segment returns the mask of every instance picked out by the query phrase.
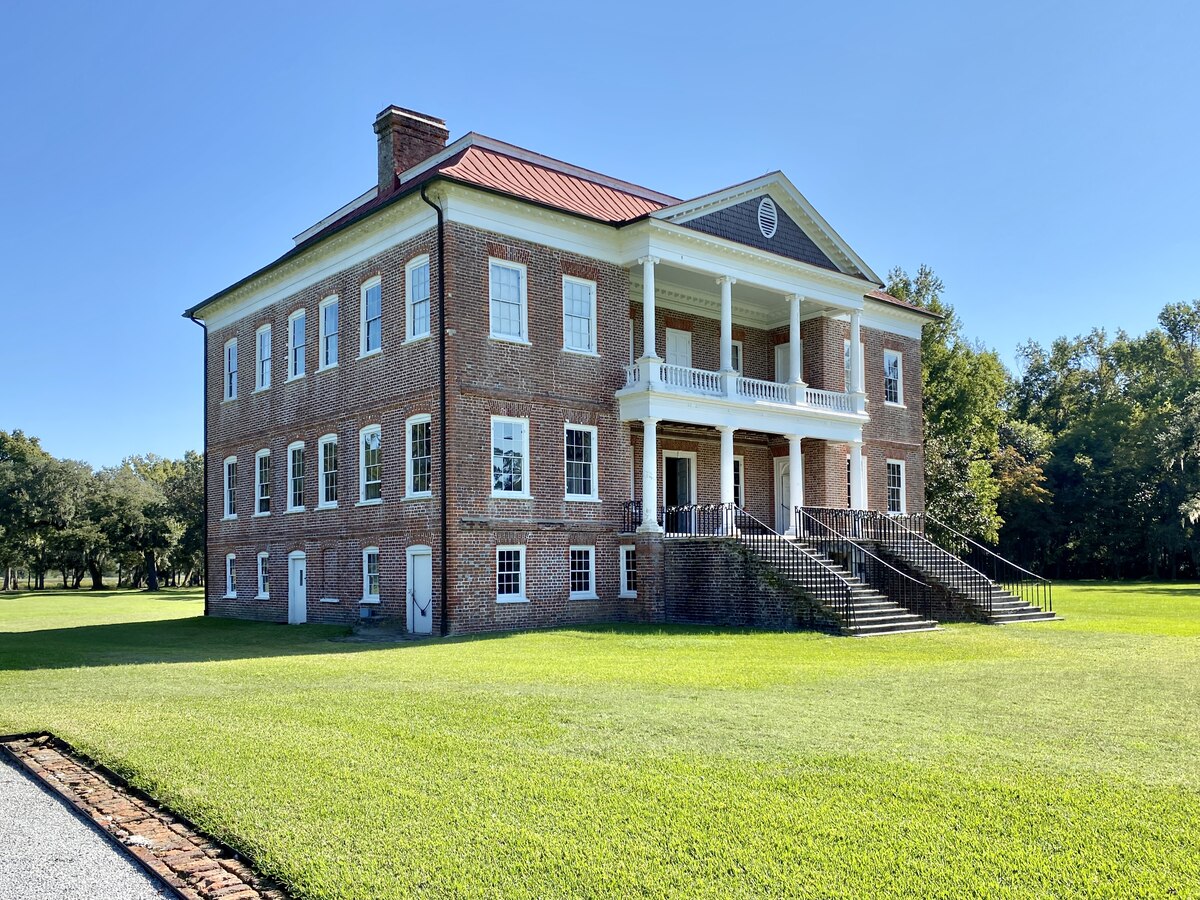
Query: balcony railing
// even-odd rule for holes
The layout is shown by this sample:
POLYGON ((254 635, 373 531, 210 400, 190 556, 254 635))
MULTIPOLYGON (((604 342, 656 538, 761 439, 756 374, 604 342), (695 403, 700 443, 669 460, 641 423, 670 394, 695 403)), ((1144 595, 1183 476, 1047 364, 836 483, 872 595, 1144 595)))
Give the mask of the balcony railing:
MULTIPOLYGON (((853 396, 848 393, 805 387, 798 402, 793 402, 792 385, 737 375, 733 380, 731 399, 752 403, 757 402, 807 406, 817 410, 844 413, 855 413, 853 396)), ((648 367, 637 362, 626 366, 625 389, 636 386, 649 376, 656 374, 656 380, 672 392, 699 396, 718 397, 728 396, 724 379, 720 372, 662 363, 651 364, 656 372, 648 371, 648 367)))

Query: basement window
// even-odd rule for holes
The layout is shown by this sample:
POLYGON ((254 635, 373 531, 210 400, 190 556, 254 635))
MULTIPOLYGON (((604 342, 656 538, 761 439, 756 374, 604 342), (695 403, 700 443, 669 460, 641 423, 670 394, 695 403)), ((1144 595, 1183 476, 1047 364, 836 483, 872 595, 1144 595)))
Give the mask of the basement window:
POLYGON ((621 545, 620 550, 620 571, 621 577, 619 597, 626 599, 637 598, 637 570, 636 545, 621 545))

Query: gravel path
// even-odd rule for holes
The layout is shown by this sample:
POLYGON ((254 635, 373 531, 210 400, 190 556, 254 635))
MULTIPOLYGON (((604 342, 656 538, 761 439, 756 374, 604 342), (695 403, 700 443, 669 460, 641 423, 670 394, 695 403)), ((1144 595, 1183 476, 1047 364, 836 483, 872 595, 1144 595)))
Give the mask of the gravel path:
POLYGON ((95 900, 100 897, 115 900, 147 900, 175 896, 161 889, 130 860, 76 816, 61 802, 4 759, 0 757, 0 900, 95 900))

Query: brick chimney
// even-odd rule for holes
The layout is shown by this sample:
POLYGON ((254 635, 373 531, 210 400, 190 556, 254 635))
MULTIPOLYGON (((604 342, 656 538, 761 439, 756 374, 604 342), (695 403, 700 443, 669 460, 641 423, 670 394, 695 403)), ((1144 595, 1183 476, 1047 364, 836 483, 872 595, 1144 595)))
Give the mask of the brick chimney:
POLYGON ((396 185, 397 175, 436 154, 446 146, 449 134, 443 120, 395 106, 389 106, 378 114, 373 126, 378 138, 378 162, 379 192, 381 196, 391 192, 396 185))

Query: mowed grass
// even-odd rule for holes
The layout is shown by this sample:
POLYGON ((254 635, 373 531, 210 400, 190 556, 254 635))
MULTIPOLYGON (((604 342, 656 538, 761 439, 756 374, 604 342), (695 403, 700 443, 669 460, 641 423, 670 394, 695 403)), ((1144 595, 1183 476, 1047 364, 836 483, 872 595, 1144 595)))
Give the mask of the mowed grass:
POLYGON ((189 592, 25 595, 0 599, 0 732, 51 729, 250 856, 304 898, 811 897, 1200 897, 1200 587, 1191 584, 1058 586, 1055 605, 1067 621, 1009 627, 951 626, 938 633, 868 639, 701 629, 591 628, 384 646, 333 642, 342 629, 202 619, 199 596, 189 592))

